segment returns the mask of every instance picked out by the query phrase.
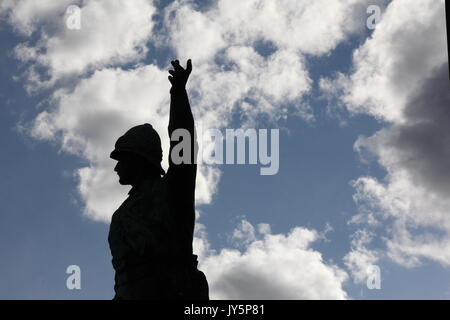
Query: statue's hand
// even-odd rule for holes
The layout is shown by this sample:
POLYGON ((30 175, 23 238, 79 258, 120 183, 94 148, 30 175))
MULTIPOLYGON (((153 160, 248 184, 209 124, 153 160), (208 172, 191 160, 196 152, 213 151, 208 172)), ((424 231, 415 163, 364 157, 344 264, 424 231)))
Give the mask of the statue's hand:
POLYGON ((173 65, 174 70, 169 70, 169 73, 172 75, 168 77, 168 78, 171 83, 173 88, 182 88, 184 89, 190 74, 192 70, 192 66, 191 59, 188 59, 186 69, 182 68, 178 60, 172 61, 171 60, 172 67, 173 65))

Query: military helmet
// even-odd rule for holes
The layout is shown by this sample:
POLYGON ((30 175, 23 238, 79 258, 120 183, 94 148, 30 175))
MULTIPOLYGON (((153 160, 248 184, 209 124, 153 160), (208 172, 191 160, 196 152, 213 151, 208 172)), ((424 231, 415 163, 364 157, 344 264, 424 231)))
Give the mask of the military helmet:
POLYGON ((146 160, 163 175, 166 172, 161 168, 162 154, 161 141, 159 136, 155 129, 150 124, 147 123, 130 128, 125 134, 118 138, 115 144, 115 149, 110 153, 110 158, 117 160, 121 159, 121 153, 128 152, 136 154, 142 157, 146 160))

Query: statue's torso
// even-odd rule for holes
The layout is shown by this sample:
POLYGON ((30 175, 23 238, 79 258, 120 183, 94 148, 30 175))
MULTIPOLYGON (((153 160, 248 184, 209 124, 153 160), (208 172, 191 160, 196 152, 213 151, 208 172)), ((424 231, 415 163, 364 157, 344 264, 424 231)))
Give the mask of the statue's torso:
POLYGON ((163 266, 167 264, 173 252, 175 244, 173 242, 174 226, 167 206, 165 184, 165 180, 161 179, 152 183, 147 182, 142 185, 138 192, 130 195, 114 213, 112 217, 108 239, 112 257, 112 263, 116 273, 116 291, 125 287, 136 286, 138 282, 147 281, 146 291, 158 286, 155 282, 160 281, 166 272, 163 266))

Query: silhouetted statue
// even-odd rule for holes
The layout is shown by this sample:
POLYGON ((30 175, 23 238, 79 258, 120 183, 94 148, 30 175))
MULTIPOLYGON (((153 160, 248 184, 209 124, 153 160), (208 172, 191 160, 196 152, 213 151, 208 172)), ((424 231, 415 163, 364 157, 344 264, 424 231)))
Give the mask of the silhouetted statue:
POLYGON ((117 140, 115 148, 110 157, 118 161, 115 170, 119 176, 119 183, 123 185, 132 185, 129 196, 113 214, 108 239, 112 255, 112 263, 115 270, 115 299, 208 299, 208 283, 203 273, 197 269, 197 256, 193 255, 192 247, 195 218, 195 191, 197 143, 194 133, 194 121, 185 86, 192 68, 191 60, 188 60, 186 69, 181 67, 178 60, 171 62, 174 69, 169 71, 171 87, 170 117, 168 129, 170 138, 175 129, 186 129, 191 135, 191 158, 189 163, 176 164, 171 160, 172 149, 179 142, 171 140, 169 159, 169 168, 166 174, 161 166, 162 156, 161 141, 158 134, 149 123, 133 127, 117 140))

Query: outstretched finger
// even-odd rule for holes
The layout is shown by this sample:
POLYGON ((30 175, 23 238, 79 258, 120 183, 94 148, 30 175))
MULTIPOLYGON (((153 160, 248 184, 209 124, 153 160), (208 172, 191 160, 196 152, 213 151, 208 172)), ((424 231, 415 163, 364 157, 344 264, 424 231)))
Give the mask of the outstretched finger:
POLYGON ((187 62, 186 70, 188 74, 190 74, 192 70, 192 63, 191 59, 188 59, 187 62))
POLYGON ((172 76, 168 76, 168 78, 171 84, 173 85, 173 77, 172 76))
POLYGON ((173 66, 175 70, 184 70, 180 65, 178 60, 174 60, 176 61, 171 61, 171 63, 173 66))

